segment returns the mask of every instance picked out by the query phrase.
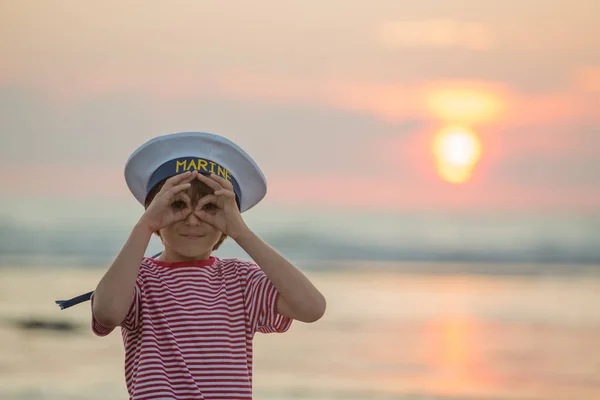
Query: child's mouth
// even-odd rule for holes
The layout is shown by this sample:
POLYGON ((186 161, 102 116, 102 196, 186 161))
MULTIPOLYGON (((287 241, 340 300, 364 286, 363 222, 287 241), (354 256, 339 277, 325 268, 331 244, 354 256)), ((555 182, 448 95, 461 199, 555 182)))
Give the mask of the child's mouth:
POLYGON ((197 234, 182 234, 180 235, 187 238, 196 239, 194 238, 199 238, 205 235, 197 234))

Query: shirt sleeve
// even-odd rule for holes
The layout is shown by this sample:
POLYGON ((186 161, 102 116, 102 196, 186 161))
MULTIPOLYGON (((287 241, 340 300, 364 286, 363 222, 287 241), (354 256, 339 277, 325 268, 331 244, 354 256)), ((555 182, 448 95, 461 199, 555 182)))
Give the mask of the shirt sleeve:
POLYGON ((284 333, 289 329, 292 323, 292 319, 282 315, 277 312, 277 302, 280 294, 261 268, 254 264, 248 264, 245 274, 245 305, 249 322, 253 332, 270 333, 284 333))
MULTIPOLYGON (((139 276, 136 281, 130 306, 127 314, 121 325, 124 328, 129 331, 135 330, 139 327, 140 321, 141 299, 142 288, 139 276)), ((94 292, 91 297, 92 311, 92 330, 95 335, 102 337, 109 335, 115 328, 109 328, 104 326, 97 321, 93 313, 94 292)))

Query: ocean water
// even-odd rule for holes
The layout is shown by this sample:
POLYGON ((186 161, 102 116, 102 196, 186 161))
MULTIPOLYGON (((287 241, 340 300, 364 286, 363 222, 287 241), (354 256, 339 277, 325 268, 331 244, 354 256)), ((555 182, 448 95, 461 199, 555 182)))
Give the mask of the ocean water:
MULTIPOLYGON (((269 243, 289 258, 299 262, 315 261, 323 269, 323 261, 332 261, 331 265, 340 260, 436 262, 454 262, 461 266, 469 266, 474 263, 491 267, 481 270, 482 273, 529 273, 538 271, 506 269, 507 264, 536 265, 545 264, 554 274, 559 270, 566 272, 600 264, 600 214, 565 213, 561 214, 501 213, 392 213, 388 211, 329 209, 305 207, 281 208, 263 205, 244 214, 247 224, 269 243), (502 263, 504 269, 495 268, 493 263, 502 263)), ((0 266, 26 262, 28 257, 34 259, 30 264, 37 265, 40 260, 46 263, 71 259, 80 267, 105 265, 112 260, 123 244, 142 211, 138 204, 122 201, 44 200, 43 208, 28 199, 13 200, 0 198, 0 266)), ((244 257, 244 253, 229 239, 216 254, 244 257)), ((161 243, 155 237, 147 252, 153 254, 161 250, 161 243)), ((463 269, 456 272, 473 272, 463 269)))
MULTIPOLYGON (((597 400, 600 395, 600 274, 526 276, 518 275, 426 274, 422 275, 393 272, 410 268, 382 263, 362 263, 360 268, 344 263, 327 271, 307 271, 309 276, 328 298, 328 309, 323 319, 313 324, 295 323, 287 334, 257 335, 255 339, 255 399, 290 399, 505 400, 597 400)), ((53 300, 91 290, 105 271, 100 268, 49 267, 42 264, 30 268, 4 267, 0 272, 0 400, 127 399, 123 376, 123 350, 120 336, 117 331, 106 338, 95 337, 89 327, 89 302, 61 312, 53 300), (43 323, 68 325, 72 330, 43 329, 43 323)), ((419 268, 435 270, 435 266, 422 264, 419 268)))

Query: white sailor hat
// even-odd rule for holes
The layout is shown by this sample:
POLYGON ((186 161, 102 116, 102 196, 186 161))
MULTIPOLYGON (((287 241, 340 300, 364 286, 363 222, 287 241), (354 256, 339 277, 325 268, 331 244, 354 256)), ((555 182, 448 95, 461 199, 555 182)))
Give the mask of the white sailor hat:
POLYGON ((255 161, 240 147, 228 139, 215 134, 200 132, 181 132, 156 137, 143 144, 132 153, 125 165, 125 180, 131 192, 140 203, 144 206, 148 194, 156 184, 168 178, 184 172, 196 170, 204 175, 215 174, 231 182, 237 198, 238 206, 241 212, 249 210, 264 198, 267 189, 266 180, 261 170, 255 161))

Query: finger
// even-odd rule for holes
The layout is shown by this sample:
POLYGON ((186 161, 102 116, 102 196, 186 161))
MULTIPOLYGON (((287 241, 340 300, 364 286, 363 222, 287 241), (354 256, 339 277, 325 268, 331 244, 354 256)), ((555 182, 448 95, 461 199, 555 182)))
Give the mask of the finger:
POLYGON ((193 211, 191 208, 187 207, 187 208, 180 210, 179 210, 174 213, 175 215, 176 220, 178 221, 186 219, 192 212, 193 211))
POLYGON ((175 220, 178 221, 182 220, 188 217, 193 211, 191 204, 191 199, 185 191, 182 191, 174 195, 172 206, 174 206, 172 209, 173 211, 175 220), (176 205, 175 204, 180 201, 186 205, 184 207, 175 206, 176 205))
POLYGON ((212 180, 218 183, 224 188, 232 190, 233 188, 233 186, 231 182, 218 175, 214 174, 212 174, 208 177, 212 180))
POLYGON ((195 207, 196 210, 201 210, 205 206, 212 203, 216 206, 217 206, 218 201, 218 197, 215 195, 208 194, 210 195, 204 195, 197 203, 195 207))
POLYGON ((206 176, 202 174, 198 174, 197 179, 203 182, 208 186, 215 191, 223 189, 223 188, 220 184, 206 176))
POLYGON ((165 192, 175 186, 182 183, 188 182, 195 178, 198 172, 194 170, 195 171, 187 171, 183 173, 173 176, 166 180, 165 183, 159 192, 165 192))
POLYGON ((184 190, 186 190, 190 188, 192 183, 186 182, 173 187, 167 190, 164 194, 167 198, 174 198, 175 195, 184 190))
POLYGON ((199 210, 194 211, 194 214, 202 221, 216 228, 216 215, 210 213, 204 210, 201 209, 199 210))
POLYGON ((220 189, 222 190, 215 191, 214 195, 215 194, 217 196, 221 196, 233 199, 235 199, 235 194, 233 191, 226 189, 220 189))
POLYGON ((188 208, 192 209, 191 204, 191 199, 188 194, 184 191, 180 191, 182 192, 178 192, 174 197, 174 199, 175 201, 180 200, 184 202, 188 208))

